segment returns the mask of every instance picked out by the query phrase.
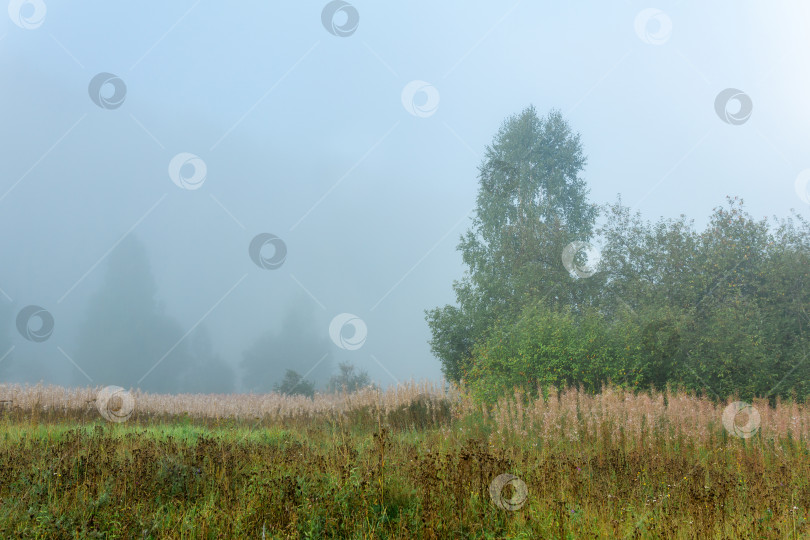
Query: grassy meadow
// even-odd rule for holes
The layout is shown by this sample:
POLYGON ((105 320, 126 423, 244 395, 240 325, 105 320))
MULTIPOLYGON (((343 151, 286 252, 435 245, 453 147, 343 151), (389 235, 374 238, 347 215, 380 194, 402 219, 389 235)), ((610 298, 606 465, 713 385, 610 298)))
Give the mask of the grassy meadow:
POLYGON ((725 404, 679 393, 627 393, 611 386, 595 396, 571 389, 531 401, 519 393, 490 407, 479 405, 463 392, 414 383, 382 392, 369 389, 349 395, 318 396, 314 399, 278 396, 162 396, 133 393, 134 410, 123 422, 104 419, 93 401, 98 389, 1 386, 0 439, 0 537, 8 538, 800 538, 810 535, 807 512, 810 507, 810 410, 804 404, 753 402, 758 429, 741 432, 723 426, 725 404))

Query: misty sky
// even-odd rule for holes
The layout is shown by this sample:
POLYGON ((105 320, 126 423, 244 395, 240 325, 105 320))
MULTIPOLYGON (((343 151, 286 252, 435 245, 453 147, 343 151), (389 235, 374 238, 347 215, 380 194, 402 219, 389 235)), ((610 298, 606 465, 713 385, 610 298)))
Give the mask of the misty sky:
MULTIPOLYGON (((504 119, 533 103, 541 115, 556 107, 582 137, 591 202, 600 204, 621 199, 650 219, 687 214, 700 228, 726 195, 741 196, 754 217, 808 213, 795 181, 809 167, 810 6, 805 2, 662 2, 654 6, 637 2, 353 2, 324 20, 325 1, 279 2, 47 2, 11 2, 8 16, 0 17, 0 138, 0 304, 42 306, 54 316, 54 334, 40 344, 24 340, 14 329, 15 360, 45 362, 45 381, 63 382, 82 360, 71 356, 88 301, 103 283, 107 257, 128 233, 145 244, 164 310, 187 331, 199 323, 207 327, 216 351, 234 367, 261 333, 277 328, 291 302, 310 303, 324 337, 334 316, 356 314, 367 326, 367 339, 355 350, 332 348, 334 360, 350 360, 383 385, 414 378, 440 380, 440 364, 430 353, 423 310, 454 301, 451 283, 463 275, 462 260, 455 247, 474 206, 480 157, 504 119), (278 236, 288 249, 279 268, 261 269, 247 253, 252 239, 263 232, 278 236), (752 102, 751 116, 738 123, 722 121, 714 105, 718 94, 729 88, 741 90, 752 102), (170 162, 181 152, 199 157, 179 169, 179 186, 170 178, 170 162), (99 73, 110 73, 125 83, 115 93, 112 85, 90 84, 99 73)), ((739 103, 732 100, 725 111, 734 119, 739 103)))

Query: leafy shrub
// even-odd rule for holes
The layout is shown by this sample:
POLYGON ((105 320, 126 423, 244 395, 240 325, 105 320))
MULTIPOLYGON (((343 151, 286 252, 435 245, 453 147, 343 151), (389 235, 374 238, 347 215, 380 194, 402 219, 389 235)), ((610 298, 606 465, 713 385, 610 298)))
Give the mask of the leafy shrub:
POLYGON ((305 379, 299 374, 293 370, 288 369, 282 382, 274 386, 274 390, 279 393, 286 395, 303 395, 309 397, 313 397, 315 392, 314 384, 311 382, 305 379))
POLYGON ((497 324, 487 339, 475 347, 471 365, 465 377, 476 395, 489 402, 517 387, 536 397, 538 388, 580 386, 588 392, 598 391, 608 381, 635 386, 643 382, 645 376, 639 365, 639 350, 631 348, 632 339, 639 330, 632 324, 612 325, 594 310, 577 317, 569 310, 554 312, 538 304, 524 310, 520 318, 512 325, 497 324))
POLYGON ((331 377, 327 385, 327 392, 341 392, 350 393, 368 387, 376 388, 368 374, 365 370, 355 373, 355 367, 347 362, 341 362, 339 365, 339 373, 331 377))

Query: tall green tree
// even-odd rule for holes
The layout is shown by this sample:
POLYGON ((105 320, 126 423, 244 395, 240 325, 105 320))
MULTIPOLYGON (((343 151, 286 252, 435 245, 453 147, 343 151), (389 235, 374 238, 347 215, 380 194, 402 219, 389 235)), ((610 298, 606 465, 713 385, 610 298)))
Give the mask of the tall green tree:
POLYGON ((474 345, 481 341, 497 318, 513 320, 526 304, 543 297, 570 304, 581 298, 586 280, 576 286, 561 261, 562 251, 569 242, 590 240, 598 209, 586 200, 588 191, 581 175, 586 162, 579 135, 575 133, 557 110, 539 118, 534 107, 529 107, 505 121, 487 149, 479 171, 479 191, 472 225, 457 245, 467 269, 462 279, 453 283, 457 304, 426 310, 426 318, 432 333, 430 343, 433 353, 440 359, 445 376, 452 381, 460 381, 468 368, 474 345))

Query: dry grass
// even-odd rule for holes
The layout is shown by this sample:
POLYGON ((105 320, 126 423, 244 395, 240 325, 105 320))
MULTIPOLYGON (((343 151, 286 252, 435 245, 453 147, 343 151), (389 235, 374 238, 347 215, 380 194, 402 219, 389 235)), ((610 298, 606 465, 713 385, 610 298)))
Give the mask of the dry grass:
MULTIPOLYGON (((430 411, 444 403, 456 419, 479 413, 497 426, 490 442, 504 444, 509 438, 534 435, 575 441, 585 433, 596 433, 612 439, 619 437, 640 441, 652 431, 668 430, 694 442, 705 442, 722 430, 722 416, 726 405, 682 393, 633 393, 611 386, 595 396, 573 388, 561 391, 552 389, 547 397, 528 402, 521 392, 500 399, 492 408, 476 403, 469 394, 451 384, 423 381, 409 383, 383 390, 368 388, 351 393, 317 394, 312 398, 277 394, 153 394, 136 391, 130 392, 135 404, 133 419, 154 417, 177 416, 205 419, 267 420, 330 418, 344 418, 360 411, 372 417, 389 415, 421 403, 430 411)), ((0 384, 0 408, 21 413, 42 412, 74 418, 77 413, 92 414, 101 387, 68 388, 54 385, 18 385, 0 384)), ((778 399, 774 408, 764 399, 756 399, 751 403, 761 417, 757 436, 765 440, 793 439, 810 441, 810 404, 785 403, 778 399)))
MULTIPOLYGON (((682 393, 655 392, 634 394, 615 387, 609 387, 597 395, 570 389, 559 392, 552 389, 547 400, 541 399, 527 403, 522 394, 517 391, 511 399, 503 398, 489 411, 481 405, 480 412, 494 420, 498 428, 494 439, 502 443, 513 436, 525 436, 530 433, 545 437, 572 441, 594 433, 614 440, 621 438, 652 444, 653 439, 648 436, 653 432, 664 432, 697 443, 706 443, 723 431, 722 417, 728 403, 717 404, 709 400, 682 393)), ((776 441, 781 439, 810 440, 810 404, 787 403, 777 400, 775 407, 769 407, 767 399, 755 399, 751 404, 761 416, 757 437, 762 440, 776 441)), ((462 404, 470 410, 471 400, 464 400, 462 404)), ((738 424, 744 421, 744 417, 738 419, 738 424)))
MULTIPOLYGON (((384 391, 370 388, 360 390, 352 393, 316 394, 313 399, 300 395, 289 396, 276 393, 258 394, 152 394, 139 391, 129 391, 135 403, 135 416, 187 415, 196 418, 223 419, 280 419, 301 417, 308 418, 324 415, 345 415, 357 410, 371 410, 387 414, 421 400, 432 402, 440 400, 458 401, 460 393, 450 385, 446 391, 439 385, 424 381, 404 384, 384 391)), ((68 388, 54 385, 18 385, 0 384, 0 404, 11 410, 73 414, 93 409, 101 387, 68 388)))

